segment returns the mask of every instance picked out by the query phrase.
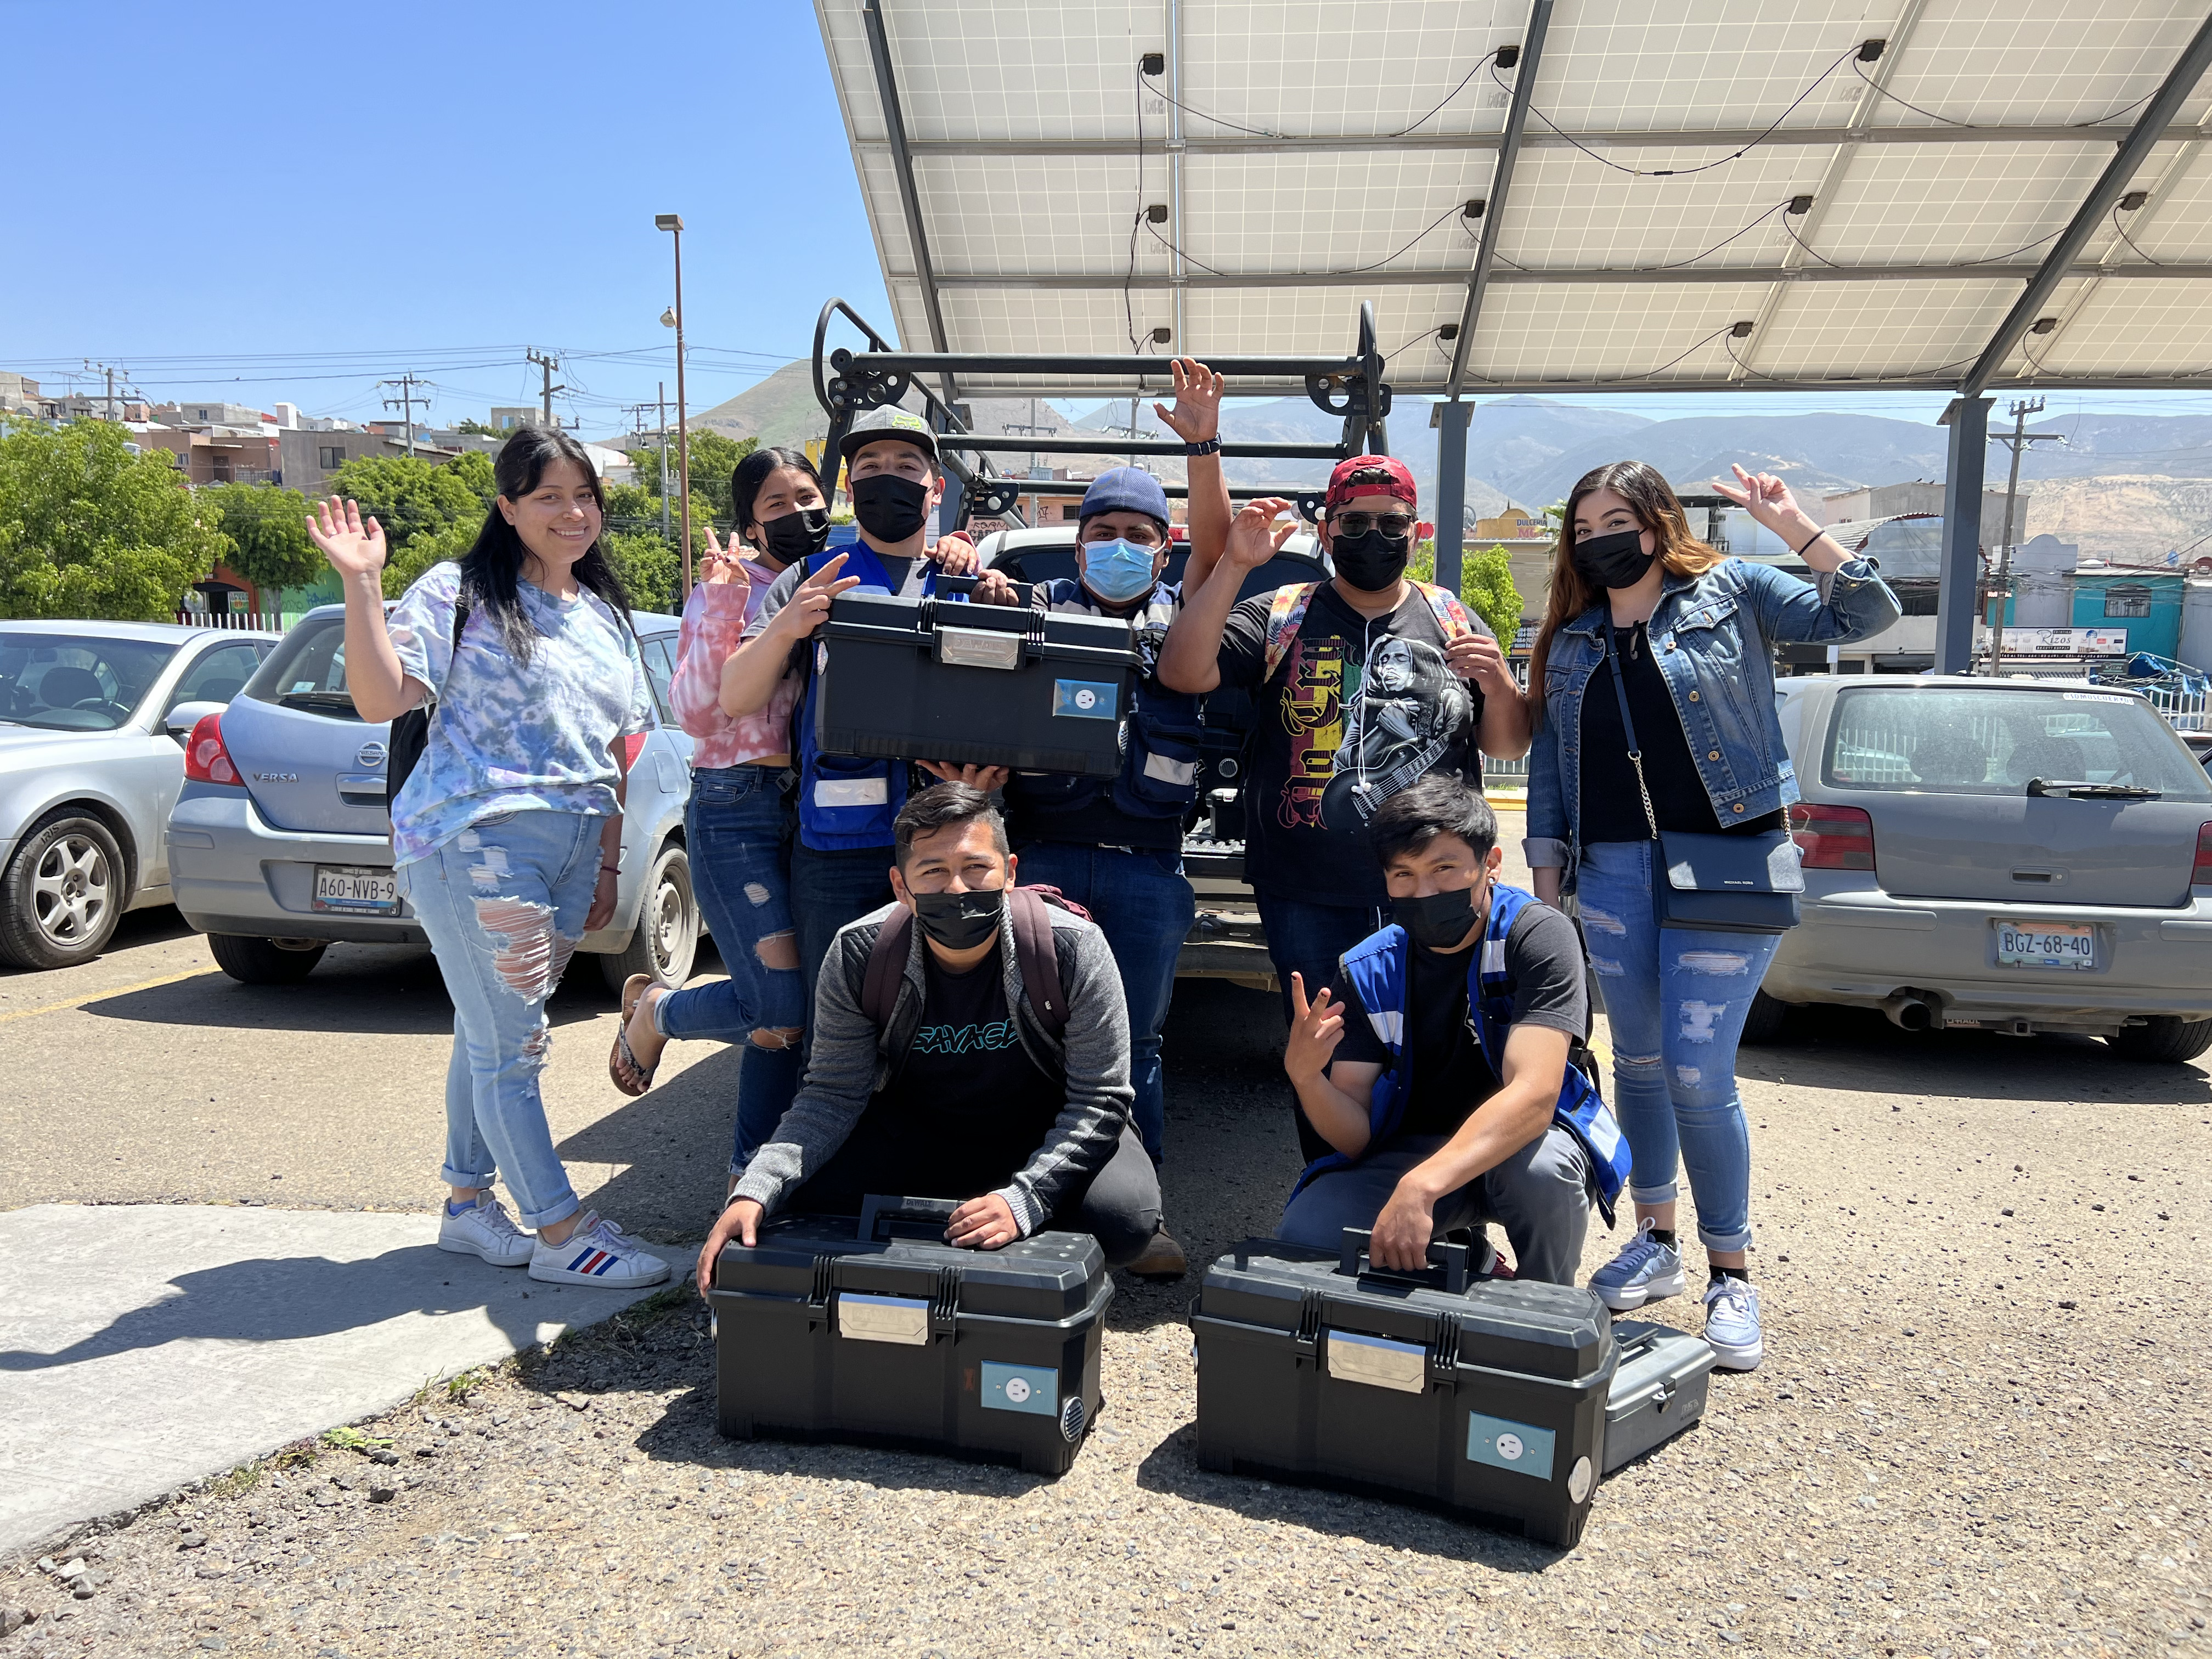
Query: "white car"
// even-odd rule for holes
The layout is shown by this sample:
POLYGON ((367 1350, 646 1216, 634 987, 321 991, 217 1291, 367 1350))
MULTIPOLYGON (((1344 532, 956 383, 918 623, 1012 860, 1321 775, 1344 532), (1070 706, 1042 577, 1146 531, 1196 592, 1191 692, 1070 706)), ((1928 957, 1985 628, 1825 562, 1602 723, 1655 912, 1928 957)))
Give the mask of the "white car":
POLYGON ((171 900, 164 829, 184 780, 184 739, 198 720, 226 706, 276 645, 276 637, 162 623, 85 621, 0 622, 0 956, 24 969, 56 969, 86 961, 103 950, 125 911, 171 900))

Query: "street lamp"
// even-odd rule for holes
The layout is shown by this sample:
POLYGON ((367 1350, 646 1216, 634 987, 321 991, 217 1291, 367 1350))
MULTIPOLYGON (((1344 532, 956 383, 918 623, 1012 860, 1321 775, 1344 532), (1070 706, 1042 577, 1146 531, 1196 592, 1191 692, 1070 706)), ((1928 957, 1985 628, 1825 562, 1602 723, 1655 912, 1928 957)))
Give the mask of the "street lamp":
POLYGON ((684 326, 681 275, 681 236, 684 227, 680 216, 672 213, 655 215, 656 229, 672 234, 674 255, 675 303, 661 320, 676 330, 678 418, 678 452, 683 546, 683 594, 687 602, 692 586, 693 556, 690 509, 684 326))

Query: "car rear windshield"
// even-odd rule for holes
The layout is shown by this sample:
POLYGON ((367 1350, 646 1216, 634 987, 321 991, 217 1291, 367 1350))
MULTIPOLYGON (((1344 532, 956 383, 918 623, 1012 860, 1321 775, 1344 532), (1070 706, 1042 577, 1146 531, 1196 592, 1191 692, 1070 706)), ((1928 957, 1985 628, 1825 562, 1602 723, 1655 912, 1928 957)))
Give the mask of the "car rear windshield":
POLYGON ((0 629, 0 720, 47 729, 101 732, 116 730, 127 721, 179 648, 179 644, 164 641, 0 629))
POLYGON ((1842 693, 1823 762, 1824 781, 1839 788, 1975 794, 2022 794, 2031 779, 2148 789, 2167 799, 2212 800, 2212 782, 2173 730, 2140 697, 2092 690, 1917 685, 1850 690, 1842 693))
POLYGON ((338 615, 306 619, 289 630, 240 694, 255 700, 343 720, 359 720, 345 675, 343 619, 338 615))

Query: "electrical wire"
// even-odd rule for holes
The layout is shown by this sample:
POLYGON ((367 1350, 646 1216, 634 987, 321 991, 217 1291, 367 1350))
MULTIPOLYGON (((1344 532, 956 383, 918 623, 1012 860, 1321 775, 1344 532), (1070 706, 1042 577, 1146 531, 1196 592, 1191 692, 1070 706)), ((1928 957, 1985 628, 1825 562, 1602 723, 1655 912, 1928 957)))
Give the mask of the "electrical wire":
POLYGON ((1817 252, 1798 233, 1795 227, 1790 224, 1789 216, 1785 216, 1784 225, 1785 231, 1806 254, 1832 269, 1842 269, 1840 265, 1817 252))
MULTIPOLYGON (((1694 167, 1664 169, 1644 169, 1627 167, 1614 161, 1577 140, 1531 105, 1528 112, 1574 148, 1610 168, 1636 177, 1686 177, 1722 167, 1738 160, 1765 142, 1839 67, 1860 49, 1856 43, 1830 64, 1760 134, 1729 155, 1694 167)), ((1492 62, 1490 70, 1491 77, 1503 91, 1511 92, 1492 62)))
MULTIPOLYGON (((1944 125, 1965 130, 1975 130, 1977 124, 1947 116, 1910 102, 1874 80, 1858 62, 1854 62, 1853 70, 1870 89, 1895 103, 1944 125)), ((2071 130, 2087 130, 2118 118, 2149 102, 2158 95, 2154 90, 2118 109, 2087 121, 2065 124, 2071 130)))
POLYGON ((2121 222, 2119 216, 2120 210, 2117 204, 2112 210, 2111 216, 2113 228, 2120 239, 2146 263, 2153 266, 2161 266, 2163 263, 2154 258, 2137 245, 2121 222))
POLYGON ((1646 380, 1664 373, 1711 343, 1713 340, 1728 334, 1735 325, 1732 320, 1703 338, 1676 357, 1654 369, 1640 374, 1623 377, 1626 380, 1646 380))

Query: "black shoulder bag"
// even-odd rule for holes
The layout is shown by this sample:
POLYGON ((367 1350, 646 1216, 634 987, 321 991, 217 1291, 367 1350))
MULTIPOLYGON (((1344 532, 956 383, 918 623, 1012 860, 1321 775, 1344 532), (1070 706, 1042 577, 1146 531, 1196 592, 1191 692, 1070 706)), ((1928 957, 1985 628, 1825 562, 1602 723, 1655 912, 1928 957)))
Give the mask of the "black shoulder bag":
POLYGON ((1798 896, 1805 885, 1792 837, 1784 831, 1735 836, 1661 830, 1645 781, 1640 749, 1628 705, 1614 630, 1609 618, 1605 628, 1606 653, 1632 763, 1653 839, 1653 907, 1659 927, 1768 934, 1785 933, 1800 921, 1798 896))
MULTIPOLYGON (((386 802, 388 811, 425 750, 436 705, 436 694, 431 691, 420 706, 403 712, 390 722, 386 749, 386 802)), ((470 615, 469 608, 457 595, 451 637, 452 653, 448 669, 449 678, 459 651, 463 632, 470 615)))

